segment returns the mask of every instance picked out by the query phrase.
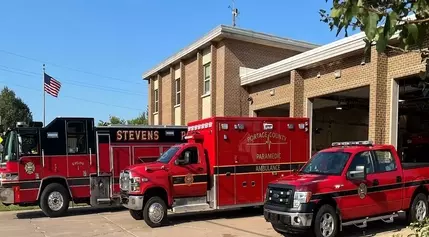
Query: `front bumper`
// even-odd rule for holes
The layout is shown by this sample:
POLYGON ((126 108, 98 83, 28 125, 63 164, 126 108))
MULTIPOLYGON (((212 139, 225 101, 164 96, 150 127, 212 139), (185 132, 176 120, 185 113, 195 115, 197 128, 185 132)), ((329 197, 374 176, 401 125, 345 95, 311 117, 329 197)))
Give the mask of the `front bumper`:
POLYGON ((266 221, 271 223, 275 226, 280 229, 284 229, 286 231, 290 230, 296 232, 302 231, 306 231, 311 228, 312 225, 313 213, 284 212, 267 209, 264 209, 264 217, 266 221))
POLYGON ((144 196, 137 196, 129 195, 125 198, 121 198, 121 201, 122 205, 128 209, 132 210, 136 210, 139 211, 143 209, 143 206, 144 196))

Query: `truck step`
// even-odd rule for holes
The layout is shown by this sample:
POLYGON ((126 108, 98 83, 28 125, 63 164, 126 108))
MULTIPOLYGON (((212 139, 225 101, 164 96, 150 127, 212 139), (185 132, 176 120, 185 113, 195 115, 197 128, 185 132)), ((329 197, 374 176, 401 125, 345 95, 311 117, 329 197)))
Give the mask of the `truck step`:
POLYGON ((207 202, 207 198, 206 196, 202 196, 200 197, 196 197, 182 198, 178 198, 174 199, 173 203, 173 207, 178 206, 192 205, 197 204, 206 204, 207 202))
POLYGON ((111 201, 113 201, 109 198, 99 198, 98 200, 97 198, 97 203, 98 205, 103 204, 111 204, 111 201))
POLYGON ((209 211, 214 209, 210 208, 209 204, 205 203, 203 204, 193 204, 178 206, 173 207, 172 209, 173 213, 185 213, 194 212, 209 211))
POLYGON ((399 217, 398 213, 394 213, 390 215, 386 215, 377 217, 373 217, 369 218, 369 217, 363 219, 346 222, 344 222, 343 221, 342 226, 349 226, 354 225, 359 228, 366 228, 368 222, 379 221, 381 220, 382 221, 386 223, 391 223, 395 220, 393 219, 399 217))

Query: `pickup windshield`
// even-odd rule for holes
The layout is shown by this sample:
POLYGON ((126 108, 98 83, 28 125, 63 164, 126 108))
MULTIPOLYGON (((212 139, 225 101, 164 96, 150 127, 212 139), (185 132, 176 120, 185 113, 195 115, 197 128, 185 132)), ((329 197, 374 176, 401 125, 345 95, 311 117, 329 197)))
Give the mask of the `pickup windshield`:
POLYGON ((157 161, 163 163, 167 164, 173 157, 179 149, 179 147, 171 147, 171 148, 166 151, 166 152, 161 155, 157 161))
POLYGON ((334 175, 341 175, 342 172, 351 154, 346 152, 319 152, 305 165, 301 171, 301 173, 306 174, 313 174, 334 175))

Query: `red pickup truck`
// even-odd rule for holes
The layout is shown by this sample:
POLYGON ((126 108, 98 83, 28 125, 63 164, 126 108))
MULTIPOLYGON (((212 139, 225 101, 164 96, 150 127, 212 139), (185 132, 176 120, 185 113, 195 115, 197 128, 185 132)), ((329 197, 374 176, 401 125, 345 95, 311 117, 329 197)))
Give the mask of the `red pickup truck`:
POLYGON ((315 154, 299 171, 269 183, 266 193, 264 208, 264 219, 269 222, 278 233, 306 233, 312 230, 317 237, 335 237, 343 226, 355 225, 362 228, 366 227, 367 222, 381 220, 388 223, 392 222, 397 217, 399 212, 405 212, 409 222, 422 221, 428 214, 429 163, 401 163, 394 146, 388 145, 374 145, 370 141, 348 142, 333 143, 331 147, 315 154))

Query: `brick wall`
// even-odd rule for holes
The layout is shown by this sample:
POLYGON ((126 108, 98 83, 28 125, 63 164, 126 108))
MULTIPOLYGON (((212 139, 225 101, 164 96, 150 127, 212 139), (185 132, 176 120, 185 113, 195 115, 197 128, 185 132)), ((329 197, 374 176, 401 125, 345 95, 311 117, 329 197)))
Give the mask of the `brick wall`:
POLYGON ((160 75, 161 79, 160 80, 160 84, 162 88, 162 94, 159 95, 162 99, 162 104, 160 104, 160 108, 162 109, 162 116, 160 120, 160 124, 171 124, 173 123, 172 118, 172 110, 173 102, 171 98, 172 94, 172 75, 170 71, 171 70, 168 70, 160 75))

